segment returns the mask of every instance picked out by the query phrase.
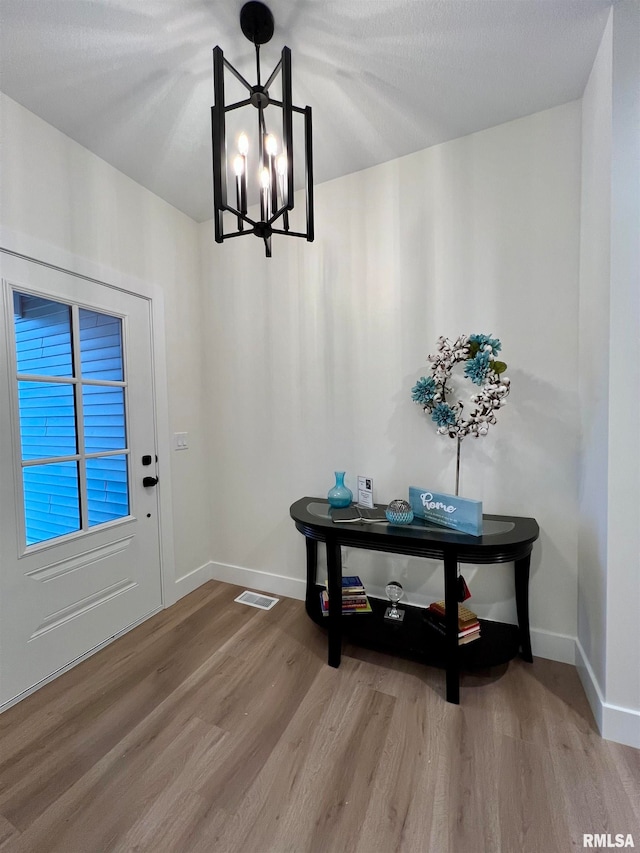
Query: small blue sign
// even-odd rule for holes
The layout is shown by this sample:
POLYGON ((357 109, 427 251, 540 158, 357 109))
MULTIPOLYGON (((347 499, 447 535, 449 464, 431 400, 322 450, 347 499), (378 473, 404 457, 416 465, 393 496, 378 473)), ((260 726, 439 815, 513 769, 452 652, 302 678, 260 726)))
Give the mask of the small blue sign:
POLYGON ((429 522, 476 536, 482 535, 482 502, 445 494, 438 493, 416 487, 409 487, 409 501, 416 517, 421 518, 429 522))

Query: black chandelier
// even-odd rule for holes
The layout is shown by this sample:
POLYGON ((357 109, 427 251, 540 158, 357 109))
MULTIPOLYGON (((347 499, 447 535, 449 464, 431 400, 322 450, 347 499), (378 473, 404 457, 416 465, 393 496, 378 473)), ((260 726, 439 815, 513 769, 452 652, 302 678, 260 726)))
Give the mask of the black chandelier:
POLYGON ((260 2, 248 2, 241 8, 240 21, 242 32, 255 46, 257 77, 257 85, 252 85, 224 58, 222 49, 217 45, 213 51, 214 101, 212 109, 212 135, 215 239, 219 244, 226 238, 254 234, 264 240, 266 257, 271 257, 271 238, 273 234, 301 237, 310 242, 314 240, 312 141, 312 107, 297 107, 292 104, 291 50, 283 46, 281 58, 265 84, 261 83, 260 46, 271 40, 274 30, 274 18, 267 6, 260 2), (289 213, 294 209, 294 153, 293 140, 294 112, 304 116, 304 146, 306 201, 306 231, 291 230, 289 213), (248 134, 243 131, 238 134, 233 148, 227 142, 226 114, 250 105, 257 109, 257 134, 255 147, 252 152, 248 134), (248 97, 230 104, 225 104, 225 67, 248 92, 248 97), (259 217, 257 221, 248 216, 247 197, 253 197, 252 189, 259 194, 259 217), (281 140, 267 129, 265 114, 268 107, 272 129, 281 111, 281 140), (269 94, 279 74, 281 79, 281 99, 277 100, 269 94), (224 212, 230 213, 235 229, 224 233, 224 212), (235 205, 229 203, 228 186, 230 178, 235 185, 235 205), (255 179, 254 188, 249 179, 255 179))

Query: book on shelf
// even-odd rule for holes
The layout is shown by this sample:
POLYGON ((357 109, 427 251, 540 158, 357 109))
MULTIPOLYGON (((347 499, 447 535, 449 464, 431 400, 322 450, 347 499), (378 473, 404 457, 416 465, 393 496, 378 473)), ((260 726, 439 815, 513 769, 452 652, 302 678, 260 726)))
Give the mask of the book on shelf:
MULTIPOLYGON (((342 576, 342 592, 343 596, 348 595, 360 594, 365 595, 365 588, 359 576, 342 576)), ((328 580, 325 580, 325 586, 328 590, 328 580)))
MULTIPOLYGON (((343 598, 342 607, 342 615, 347 615, 365 613, 371 613, 372 609, 369 601, 365 594, 358 597, 359 601, 346 601, 343 598)), ((324 590, 320 592, 321 609, 323 616, 328 616, 329 612, 329 601, 327 592, 324 590)))
POLYGON ((367 598, 366 593, 360 593, 362 594, 347 595, 343 594, 342 600, 343 602, 343 606, 350 604, 352 605, 360 603, 367 598))
POLYGON ((467 636, 458 639, 458 645, 465 645, 475 640, 480 638, 480 630, 472 633, 467 636))
POLYGON ((334 508, 330 508, 330 515, 334 523, 376 523, 387 522, 385 511, 386 507, 376 507, 370 508, 353 505, 349 507, 340 509, 334 508))
MULTIPOLYGON (((424 610, 423 616, 425 623, 436 631, 442 636, 446 636, 446 622, 443 615, 429 607, 424 610)), ((475 623, 469 624, 462 628, 459 625, 458 636, 458 644, 462 645, 472 641, 480 637, 480 624, 476 617, 475 623)))
MULTIPOLYGON (((478 624, 478 616, 466 606, 459 603, 458 606, 458 622, 459 630, 462 630, 467 627, 478 624)), ((445 601, 436 601, 431 604, 428 609, 432 612, 441 615, 444 620, 445 616, 445 601)))

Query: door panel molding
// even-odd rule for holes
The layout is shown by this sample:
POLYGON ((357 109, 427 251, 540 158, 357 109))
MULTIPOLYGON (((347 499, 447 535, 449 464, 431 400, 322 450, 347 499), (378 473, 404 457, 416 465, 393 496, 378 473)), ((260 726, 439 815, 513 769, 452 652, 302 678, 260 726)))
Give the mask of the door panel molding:
POLYGON ((68 559, 64 559, 48 565, 25 573, 27 577, 44 582, 63 576, 68 573, 87 566, 93 563, 117 554, 125 550, 131 542, 133 537, 129 536, 103 546, 91 549, 80 556, 68 559))
POLYGON ((66 623, 109 601, 117 596, 133 589, 138 585, 136 580, 126 578, 110 585, 76 602, 49 615, 32 633, 30 639, 37 639, 53 629, 61 627, 66 623))

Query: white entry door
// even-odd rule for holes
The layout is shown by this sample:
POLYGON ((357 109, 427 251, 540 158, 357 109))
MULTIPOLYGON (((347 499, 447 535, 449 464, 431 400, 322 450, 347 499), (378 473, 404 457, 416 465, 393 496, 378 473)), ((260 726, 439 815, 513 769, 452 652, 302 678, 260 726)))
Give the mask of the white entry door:
POLYGON ((30 261, 0 252, 3 304, 0 349, 0 708, 162 606, 156 452, 150 303, 147 299, 30 261))

